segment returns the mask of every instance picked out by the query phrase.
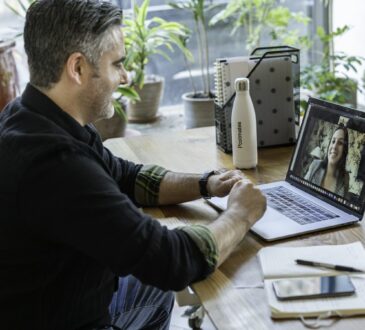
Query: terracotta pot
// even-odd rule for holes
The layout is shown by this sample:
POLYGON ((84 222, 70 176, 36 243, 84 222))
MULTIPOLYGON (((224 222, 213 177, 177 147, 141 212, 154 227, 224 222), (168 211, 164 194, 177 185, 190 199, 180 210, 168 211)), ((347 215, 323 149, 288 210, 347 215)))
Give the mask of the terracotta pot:
POLYGON ((130 122, 145 123, 151 122, 157 119, 157 115, 161 97, 162 97, 163 87, 164 81, 162 77, 154 76, 153 79, 155 80, 150 80, 146 81, 142 89, 135 88, 140 97, 141 101, 138 101, 134 103, 130 102, 128 106, 128 119, 130 122))
POLYGON ((205 97, 194 97, 194 93, 185 93, 182 97, 184 104, 184 110, 185 124, 186 128, 195 128, 199 127, 212 126, 215 124, 214 119, 215 121, 214 111, 215 107, 213 98, 205 97))
POLYGON ((10 42, 0 42, 0 111, 4 108, 6 104, 16 97, 19 92, 18 74, 17 73, 15 61, 13 55, 13 49, 15 45, 14 41, 10 42))

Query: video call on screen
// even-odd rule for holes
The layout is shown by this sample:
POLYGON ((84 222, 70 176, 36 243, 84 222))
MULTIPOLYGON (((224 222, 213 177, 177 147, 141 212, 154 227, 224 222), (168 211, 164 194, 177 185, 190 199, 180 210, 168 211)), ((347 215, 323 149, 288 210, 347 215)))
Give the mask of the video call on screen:
POLYGON ((299 142, 299 148, 291 164, 288 178, 305 186, 309 189, 341 204, 350 209, 358 212, 362 211, 365 198, 365 190, 364 186, 365 176, 365 118, 360 118, 349 113, 344 116, 342 111, 340 115, 336 110, 330 110, 317 105, 312 105, 308 111, 312 111, 307 118, 306 126, 299 142), (330 184, 325 184, 328 162, 332 165, 331 169, 334 170, 336 180, 330 184))

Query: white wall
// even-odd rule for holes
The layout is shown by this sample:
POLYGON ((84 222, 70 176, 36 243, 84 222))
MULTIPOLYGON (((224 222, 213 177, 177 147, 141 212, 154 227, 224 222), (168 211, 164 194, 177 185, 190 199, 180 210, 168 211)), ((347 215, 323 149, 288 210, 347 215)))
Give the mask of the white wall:
MULTIPOLYGON (((361 56, 365 58, 365 0, 333 0, 333 28, 335 29, 344 25, 348 25, 353 28, 342 36, 335 39, 335 51, 342 51, 350 55, 361 56)), ((365 63, 364 63, 355 77, 360 81, 364 75, 365 67, 365 63)), ((365 105, 365 94, 358 93, 358 101, 363 105, 365 105)))

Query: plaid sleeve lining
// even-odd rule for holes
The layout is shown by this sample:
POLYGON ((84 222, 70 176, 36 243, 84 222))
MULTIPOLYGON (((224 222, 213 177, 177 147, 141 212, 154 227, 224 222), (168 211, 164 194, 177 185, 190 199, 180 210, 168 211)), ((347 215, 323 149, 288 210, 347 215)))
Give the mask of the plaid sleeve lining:
POLYGON ((178 229, 183 231, 187 233, 196 244, 204 256, 209 266, 213 268, 216 268, 218 262, 219 256, 218 247, 217 249, 217 244, 213 235, 209 229, 205 226, 201 225, 192 225, 190 226, 179 227, 178 229))
POLYGON ((141 169, 137 175, 135 183, 135 199, 140 205, 149 206, 154 206, 158 204, 160 184, 163 178, 168 171, 164 168, 156 165, 144 165, 141 169))

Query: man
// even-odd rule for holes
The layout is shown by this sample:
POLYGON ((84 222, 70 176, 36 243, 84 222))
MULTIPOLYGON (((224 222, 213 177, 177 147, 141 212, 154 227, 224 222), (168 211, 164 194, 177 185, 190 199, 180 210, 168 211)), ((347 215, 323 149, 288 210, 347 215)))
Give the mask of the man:
POLYGON ((170 172, 158 166, 142 166, 114 157, 102 144, 91 123, 101 118, 110 117, 113 113, 111 98, 116 87, 127 80, 123 64, 125 54, 121 29, 121 12, 114 6, 94 0, 39 0, 28 9, 24 32, 24 38, 30 73, 30 82, 21 97, 10 103, 0 115, 0 320, 2 329, 93 329, 97 328, 168 329, 173 300, 172 290, 179 290, 194 282, 205 278, 226 258, 265 210, 265 198, 252 185, 243 183, 241 174, 237 171, 202 176, 170 172), (139 211, 136 205, 162 205, 185 202, 207 194, 222 196, 230 193, 228 210, 209 226, 193 226, 169 231, 154 220, 139 211))

